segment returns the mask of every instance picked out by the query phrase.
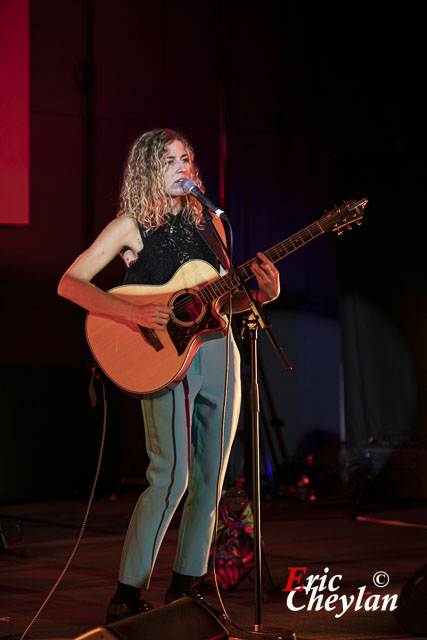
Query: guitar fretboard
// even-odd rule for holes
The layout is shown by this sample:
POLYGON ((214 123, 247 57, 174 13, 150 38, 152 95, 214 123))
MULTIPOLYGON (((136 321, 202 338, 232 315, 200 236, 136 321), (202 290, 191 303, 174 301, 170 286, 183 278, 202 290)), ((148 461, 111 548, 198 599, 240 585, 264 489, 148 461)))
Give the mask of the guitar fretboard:
MULTIPOLYGON (((263 252, 266 257, 274 263, 306 244, 323 233, 325 231, 317 220, 297 233, 282 241, 268 250, 263 252)), ((205 304, 211 303, 215 300, 231 290, 232 291, 238 287, 240 283, 238 276, 235 273, 230 280, 228 273, 220 278, 206 285, 199 290, 199 294, 205 304)), ((257 256, 237 268, 237 270, 244 281, 248 280, 254 275, 251 266, 254 262, 258 264, 262 261, 257 256)))

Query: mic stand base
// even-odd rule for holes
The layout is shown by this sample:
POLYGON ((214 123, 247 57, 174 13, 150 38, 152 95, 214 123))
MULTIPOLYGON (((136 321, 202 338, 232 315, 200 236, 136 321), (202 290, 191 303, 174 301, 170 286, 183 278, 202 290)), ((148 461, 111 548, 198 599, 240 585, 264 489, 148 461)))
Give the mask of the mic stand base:
POLYGON ((273 628, 269 628, 268 631, 255 632, 255 630, 246 628, 242 630, 240 628, 238 631, 238 636, 230 635, 228 640, 297 640, 297 637, 294 631, 285 629, 273 628))

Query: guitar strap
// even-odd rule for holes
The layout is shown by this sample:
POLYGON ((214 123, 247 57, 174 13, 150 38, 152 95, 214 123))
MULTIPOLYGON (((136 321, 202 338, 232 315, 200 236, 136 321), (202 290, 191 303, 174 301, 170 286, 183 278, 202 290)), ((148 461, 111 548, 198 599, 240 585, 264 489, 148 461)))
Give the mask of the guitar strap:
POLYGON ((182 382, 184 391, 185 403, 186 422, 187 432, 187 439, 188 447, 187 445, 188 459, 188 470, 190 470, 191 460, 191 420, 190 413, 189 390, 189 385, 188 380, 186 375, 182 382))
POLYGON ((196 228, 198 232, 207 245, 211 250, 214 254, 219 262, 226 271, 230 270, 229 269, 230 263, 228 256, 220 243, 210 225, 206 224, 203 228, 196 228))

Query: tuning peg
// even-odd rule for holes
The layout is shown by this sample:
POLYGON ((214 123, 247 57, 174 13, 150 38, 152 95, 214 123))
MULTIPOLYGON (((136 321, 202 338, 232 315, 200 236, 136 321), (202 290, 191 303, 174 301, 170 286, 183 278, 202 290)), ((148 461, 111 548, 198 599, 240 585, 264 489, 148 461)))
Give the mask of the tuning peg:
POLYGON ((342 230, 341 228, 337 233, 338 236, 342 236, 344 232, 343 228, 342 230))
POLYGON ((362 220, 358 220, 357 222, 356 220, 356 225, 359 226, 363 225, 362 224, 362 220))
POLYGON ((348 223, 347 228, 348 230, 352 230, 352 226, 349 224, 348 223))

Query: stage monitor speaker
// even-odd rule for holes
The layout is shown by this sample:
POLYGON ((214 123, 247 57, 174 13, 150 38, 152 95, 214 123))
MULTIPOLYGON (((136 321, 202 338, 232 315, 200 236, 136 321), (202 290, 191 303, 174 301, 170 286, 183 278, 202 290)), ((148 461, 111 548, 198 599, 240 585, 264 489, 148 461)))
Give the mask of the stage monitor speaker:
POLYGON ((80 636, 75 640, 163 640, 170 637, 176 640, 229 640, 229 633, 219 620, 205 607, 191 598, 182 598, 169 604, 108 625, 104 627, 98 627, 80 636))
POLYGON ((427 598, 427 565, 424 565, 412 576, 402 589, 398 602, 398 607, 394 613, 396 618, 404 630, 410 634, 427 634, 427 610, 426 606, 427 598))

